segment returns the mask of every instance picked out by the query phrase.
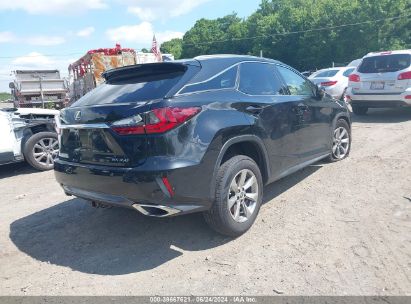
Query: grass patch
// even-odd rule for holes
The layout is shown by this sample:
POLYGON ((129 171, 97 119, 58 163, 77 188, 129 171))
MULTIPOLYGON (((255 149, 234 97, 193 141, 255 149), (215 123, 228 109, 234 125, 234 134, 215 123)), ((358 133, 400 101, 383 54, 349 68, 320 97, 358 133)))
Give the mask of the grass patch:
POLYGON ((4 92, 0 92, 0 102, 3 102, 7 100, 12 99, 12 95, 10 93, 4 92))

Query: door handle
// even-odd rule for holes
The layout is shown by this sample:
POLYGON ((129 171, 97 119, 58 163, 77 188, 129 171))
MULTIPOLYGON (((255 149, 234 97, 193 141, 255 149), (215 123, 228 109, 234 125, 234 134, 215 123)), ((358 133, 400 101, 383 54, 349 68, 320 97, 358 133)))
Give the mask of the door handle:
POLYGON ((251 105, 246 108, 247 113, 248 112, 249 112, 253 114, 259 114, 263 109, 263 107, 258 105, 251 105))

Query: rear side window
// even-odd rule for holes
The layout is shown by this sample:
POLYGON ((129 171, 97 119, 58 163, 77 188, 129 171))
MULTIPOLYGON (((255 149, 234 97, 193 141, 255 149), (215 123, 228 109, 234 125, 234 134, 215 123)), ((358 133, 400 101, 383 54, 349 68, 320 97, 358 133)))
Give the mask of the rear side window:
POLYGON ((239 90, 244 93, 251 95, 284 95, 283 88, 281 81, 277 77, 275 73, 275 66, 271 64, 259 63, 255 63, 251 62, 241 64, 240 71, 240 79, 239 90))
POLYGON ((151 66, 147 65, 142 67, 124 72, 117 72, 103 84, 99 86, 85 95, 72 105, 75 106, 85 106, 107 104, 126 103, 142 101, 147 101, 157 99, 164 98, 171 89, 177 84, 184 74, 186 68, 181 65, 180 67, 164 66, 157 64, 157 66, 151 66))
POLYGON ((326 70, 328 71, 321 72, 318 74, 313 77, 315 78, 328 77, 332 77, 336 75, 337 74, 339 70, 326 70))
POLYGON ((204 82, 188 85, 181 90, 180 93, 181 94, 197 92, 213 90, 227 89, 234 88, 236 84, 237 74, 237 65, 220 74, 204 82))
POLYGON ((405 69, 409 67, 411 62, 411 55, 407 54, 394 54, 392 55, 385 55, 368 57, 364 58, 361 64, 357 70, 361 73, 375 73, 390 72, 394 72, 405 69))
POLYGON ((311 82, 304 78, 299 75, 293 71, 287 68, 282 66, 278 66, 278 70, 283 78, 288 88, 291 95, 312 96, 313 94, 313 87, 311 84, 311 82))
POLYGON ((347 77, 356 69, 354 68, 349 68, 351 69, 347 69, 343 74, 343 76, 347 77))

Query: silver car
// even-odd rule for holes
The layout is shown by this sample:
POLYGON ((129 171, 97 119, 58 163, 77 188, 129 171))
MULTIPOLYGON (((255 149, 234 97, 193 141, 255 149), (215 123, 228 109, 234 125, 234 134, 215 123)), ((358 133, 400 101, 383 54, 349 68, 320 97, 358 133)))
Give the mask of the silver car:
POLYGON ((355 70, 355 67, 336 67, 334 68, 329 68, 320 70, 314 73, 308 77, 313 83, 319 86, 324 88, 327 93, 336 99, 345 100, 345 95, 348 84, 348 78, 351 73, 355 70))
POLYGON ((0 165, 15 162, 26 161, 34 168, 40 170, 49 170, 54 168, 54 160, 58 153, 59 145, 55 125, 56 119, 60 111, 47 109, 26 108, 12 109, 0 109, 0 165))
POLYGON ((387 108, 405 106, 411 106, 411 50, 379 52, 370 53, 363 57, 361 63, 349 77, 349 82, 347 92, 347 98, 351 103, 353 112, 358 115, 365 115, 369 108, 387 108))

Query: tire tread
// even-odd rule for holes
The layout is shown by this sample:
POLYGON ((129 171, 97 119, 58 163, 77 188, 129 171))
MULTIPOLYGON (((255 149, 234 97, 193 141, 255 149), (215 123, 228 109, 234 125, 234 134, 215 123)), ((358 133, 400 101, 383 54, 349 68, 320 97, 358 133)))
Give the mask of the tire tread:
POLYGON ((31 153, 34 146, 36 142, 38 142, 42 137, 46 138, 48 137, 52 137, 57 139, 57 134, 52 132, 40 132, 32 135, 25 143, 23 149, 23 154, 26 161, 29 165, 38 170, 42 171, 51 170, 51 168, 47 168, 38 164, 31 153))
MULTIPOLYGON (((234 231, 230 227, 227 217, 221 216, 226 212, 225 208, 225 204, 221 203, 224 198, 225 194, 223 193, 224 189, 224 184, 226 176, 226 172, 231 168, 235 168, 238 163, 246 161, 247 162, 251 162, 251 164, 257 168, 258 172, 254 172, 259 180, 262 181, 261 174, 259 169, 256 163, 250 158, 246 156, 242 155, 238 155, 229 159, 224 163, 220 167, 216 179, 216 188, 215 199, 214 203, 210 209, 204 213, 204 218, 208 225, 218 232, 222 234, 234 237, 238 236, 244 233, 246 231, 234 231)), ((257 206, 258 209, 254 210, 257 214, 260 206, 257 206)), ((262 183, 258 186, 262 188, 262 183)))

